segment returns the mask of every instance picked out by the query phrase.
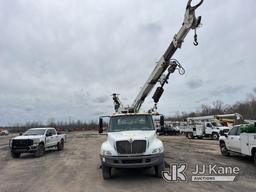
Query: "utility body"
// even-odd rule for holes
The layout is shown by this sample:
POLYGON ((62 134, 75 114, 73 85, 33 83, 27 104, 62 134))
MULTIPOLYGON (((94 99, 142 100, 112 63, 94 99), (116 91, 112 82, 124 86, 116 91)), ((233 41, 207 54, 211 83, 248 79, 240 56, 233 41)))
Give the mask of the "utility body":
POLYGON ((253 157, 255 165, 256 165, 256 133, 241 133, 240 125, 236 125, 227 133, 222 133, 219 139, 220 150, 221 150, 222 155, 227 156, 228 156, 232 153, 230 152, 241 154, 239 155, 249 156, 253 157))

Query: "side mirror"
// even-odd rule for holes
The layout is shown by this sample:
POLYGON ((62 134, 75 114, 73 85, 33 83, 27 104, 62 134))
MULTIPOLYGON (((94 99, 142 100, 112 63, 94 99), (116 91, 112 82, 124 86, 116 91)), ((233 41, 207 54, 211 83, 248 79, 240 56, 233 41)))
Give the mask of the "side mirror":
POLYGON ((160 127, 163 128, 164 126, 164 116, 162 114, 160 117, 160 127))
POLYGON ((99 118, 99 127, 98 131, 99 133, 103 133, 103 119, 101 118, 99 118))
POLYGON ((23 133, 19 133, 20 137, 22 134, 23 133))
POLYGON ((52 133, 48 133, 47 132, 46 137, 48 137, 52 136, 52 133))

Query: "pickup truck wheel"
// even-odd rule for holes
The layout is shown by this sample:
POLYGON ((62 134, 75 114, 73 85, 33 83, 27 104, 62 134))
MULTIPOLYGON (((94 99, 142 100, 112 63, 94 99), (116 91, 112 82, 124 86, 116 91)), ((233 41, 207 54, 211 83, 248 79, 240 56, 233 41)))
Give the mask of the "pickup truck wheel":
POLYGON ((15 158, 19 158, 21 154, 22 153, 15 152, 11 152, 12 157, 15 158))
POLYGON ((219 139, 219 135, 217 133, 213 133, 212 136, 213 141, 214 140, 218 140, 219 139))
POLYGON ((35 157, 40 157, 44 154, 45 150, 45 148, 43 144, 41 144, 43 143, 39 144, 38 148, 34 154, 35 157))
POLYGON ((230 155, 229 151, 226 147, 225 143, 220 143, 220 147, 221 153, 223 156, 229 156, 230 155))
POLYGON ((110 167, 103 165, 102 166, 102 175, 104 179, 104 180, 112 178, 111 177, 111 167, 110 167))
POLYGON ((162 163, 161 164, 154 167, 155 169, 155 176, 159 178, 163 177, 162 176, 162 171, 164 171, 164 162, 162 163))
POLYGON ((58 143, 57 146, 58 151, 60 151, 64 149, 64 141, 62 139, 61 142, 58 143))

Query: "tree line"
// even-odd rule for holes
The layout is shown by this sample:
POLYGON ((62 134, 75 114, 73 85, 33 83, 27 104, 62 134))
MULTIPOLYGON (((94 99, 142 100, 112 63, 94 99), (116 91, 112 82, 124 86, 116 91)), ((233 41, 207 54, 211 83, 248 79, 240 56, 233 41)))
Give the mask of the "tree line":
POLYGON ((18 133, 24 132, 29 129, 31 128, 44 127, 52 127, 56 128, 57 131, 62 132, 79 131, 94 130, 98 129, 98 122, 93 121, 85 122, 87 121, 75 120, 77 121, 73 120, 68 122, 64 121, 55 121, 54 118, 51 118, 45 123, 40 122, 36 121, 28 122, 24 124, 19 124, 19 123, 13 126, 8 127, 4 127, 7 129, 11 132, 20 132, 18 133))
MULTIPOLYGON (((203 116, 221 114, 236 113, 240 114, 246 119, 256 120, 256 90, 254 90, 255 94, 248 94, 247 99, 243 101, 236 102, 235 104, 229 105, 225 104, 219 100, 214 101, 212 104, 205 104, 201 105, 200 109, 196 111, 192 112, 177 112, 176 115, 165 118, 168 120, 181 121, 189 117, 203 116)), ((89 122, 78 120, 74 121, 74 120, 66 122, 67 121, 57 121, 56 122, 54 118, 50 118, 46 123, 38 122, 39 121, 28 122, 24 124, 17 124, 13 126, 9 127, 4 127, 12 132, 23 132, 30 128, 41 127, 53 127, 60 131, 67 131, 65 132, 73 131, 77 131, 96 130, 98 127, 98 122, 94 121, 89 121, 89 122)))
POLYGON ((204 116, 220 114, 238 113, 242 115, 244 119, 256 120, 256 98, 255 94, 248 94, 247 98, 243 101, 239 101, 234 104, 231 105, 225 104, 220 100, 215 101, 211 104, 202 104, 199 110, 192 112, 178 112, 173 116, 168 117, 167 119, 171 120, 180 121, 185 119, 188 117, 204 116))

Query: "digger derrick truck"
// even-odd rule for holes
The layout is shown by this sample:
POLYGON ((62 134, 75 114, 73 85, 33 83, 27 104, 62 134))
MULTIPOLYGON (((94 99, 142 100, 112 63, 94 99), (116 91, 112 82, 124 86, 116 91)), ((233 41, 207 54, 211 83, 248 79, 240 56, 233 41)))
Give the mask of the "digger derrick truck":
MULTIPOLYGON (((108 180, 111 176, 111 168, 133 168, 154 167, 156 177, 161 177, 164 169, 164 149, 162 141, 157 138, 156 130, 153 121, 153 115, 159 115, 157 111, 157 104, 164 91, 163 86, 168 83, 169 76, 177 69, 181 75, 185 73, 185 70, 177 60, 171 58, 179 47, 180 48, 185 38, 191 29, 195 31, 194 40, 194 45, 198 46, 196 30, 199 26, 201 21, 201 16, 197 17, 195 15, 195 10, 204 2, 202 0, 195 6, 191 5, 192 0, 189 0, 187 4, 183 23, 179 31, 174 37, 166 51, 157 63, 154 69, 141 89, 131 106, 125 107, 119 98, 119 95, 115 93, 112 95, 114 104, 114 114, 110 116, 101 116, 99 119, 99 133, 103 133, 103 118, 108 117, 109 121, 107 131, 107 140, 101 145, 100 156, 103 178, 108 180), (140 109, 145 99, 157 83, 160 84, 153 95, 154 106, 145 113, 140 112, 140 109)), ((160 126, 164 126, 164 117, 160 115, 160 126)))

